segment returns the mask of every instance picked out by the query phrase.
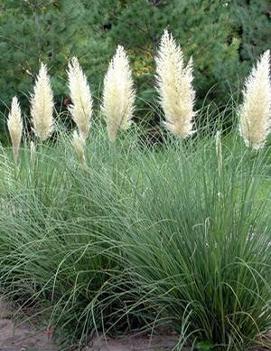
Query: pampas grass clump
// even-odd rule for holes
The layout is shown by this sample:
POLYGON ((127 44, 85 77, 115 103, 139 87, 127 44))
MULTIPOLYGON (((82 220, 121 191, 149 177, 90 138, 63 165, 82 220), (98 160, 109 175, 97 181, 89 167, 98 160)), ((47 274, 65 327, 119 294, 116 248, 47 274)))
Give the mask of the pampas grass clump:
POLYGON ((107 130, 110 141, 114 142, 117 136, 118 130, 121 129, 125 130, 130 126, 134 111, 135 93, 133 86, 132 74, 129 65, 127 54, 122 46, 118 46, 115 55, 111 61, 107 72, 104 79, 104 85, 103 98, 102 111, 106 119, 107 126, 107 130))
POLYGON ((79 133, 84 140, 88 137, 90 129, 90 124, 92 113, 92 98, 90 88, 88 84, 87 79, 85 75, 80 66, 78 59, 74 56, 69 63, 68 68, 68 84, 70 92, 70 96, 72 101, 72 105, 68 108, 72 116, 72 117, 78 128, 79 133))
POLYGON ((46 65, 42 63, 40 67, 39 73, 36 79, 34 88, 34 92, 31 97, 31 113, 34 133, 41 141, 45 141, 51 134, 54 128, 53 115, 54 102, 53 101, 53 94, 48 74, 46 65))
POLYGON ((267 137, 270 130, 271 116, 271 93, 270 70, 270 52, 268 49, 260 58, 247 79, 245 85, 243 92, 243 103, 239 110, 240 118, 240 133, 244 140, 247 146, 251 147, 254 149, 258 149, 264 146, 267 137))
MULTIPOLYGON (((237 134, 229 132, 225 137, 213 124, 207 125, 210 135, 196 134, 192 142, 183 142, 176 138, 164 138, 159 147, 144 147, 140 128, 132 128, 131 133, 125 133, 116 145, 108 145, 104 131, 94 134, 88 141, 92 115, 92 96, 86 78, 77 59, 73 57, 68 66, 69 85, 72 104, 69 109, 77 126, 71 141, 65 133, 53 144, 37 146, 32 140, 23 151, 20 162, 14 166, 2 147, 0 154, 0 281, 1 291, 19 302, 21 309, 35 307, 33 316, 36 321, 38 313, 48 320, 48 329, 57 330, 62 328, 72 344, 77 341, 80 350, 94 333, 120 334, 135 327, 138 332, 146 332, 148 327, 177 332, 179 336, 175 349, 190 348, 235 351, 249 350, 256 343, 270 349, 270 342, 263 337, 271 328, 270 313, 270 286, 271 260, 270 241, 271 225, 269 204, 271 188, 269 145, 266 153, 257 153, 251 157, 237 134), (91 169, 86 166, 86 142, 91 153, 91 169), (71 143, 78 162, 71 162, 71 143)), ((185 67, 182 50, 165 30, 156 60, 157 66, 157 87, 165 117, 165 127, 181 139, 193 134, 195 93, 192 86, 192 60, 185 67)), ((240 130, 247 144, 255 148, 263 146, 270 128, 271 91, 269 77, 269 50, 260 59, 247 81, 244 91, 244 102, 240 109, 240 130)), ((113 143, 119 130, 129 128, 134 111, 135 93, 127 55, 120 45, 105 75, 102 110, 106 118, 108 136, 113 143)), ((42 64, 35 85, 31 103, 31 114, 35 135, 42 141, 47 139, 53 131, 53 95, 46 66, 42 64)), ((17 162, 22 133, 21 111, 18 101, 14 96, 8 120, 8 127, 12 141, 14 158, 17 162)), ((218 121, 222 120, 224 113, 216 115, 218 121)))
POLYGON ((13 97, 10 112, 8 118, 7 124, 10 136, 12 142, 13 154, 15 162, 17 162, 19 153, 19 149, 21 141, 23 129, 23 124, 21 114, 21 110, 17 97, 13 97))
POLYGON ((160 43, 158 54, 156 58, 157 70, 157 87, 160 97, 160 103, 165 115, 166 122, 164 124, 167 129, 174 134, 183 138, 187 137, 193 133, 193 119, 196 114, 194 110, 195 91, 192 86, 193 75, 192 74, 192 59, 190 59, 186 67, 185 67, 183 59, 183 53, 180 46, 176 44, 174 37, 165 30, 160 43))

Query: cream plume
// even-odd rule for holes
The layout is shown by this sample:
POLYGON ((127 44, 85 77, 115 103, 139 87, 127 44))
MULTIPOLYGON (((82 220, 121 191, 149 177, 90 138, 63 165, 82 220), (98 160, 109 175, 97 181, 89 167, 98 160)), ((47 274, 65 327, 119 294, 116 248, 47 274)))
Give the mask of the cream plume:
POLYGON ((34 164, 36 159, 36 147, 34 142, 32 141, 30 141, 30 160, 32 164, 34 164))
POLYGON ((31 112, 33 127, 35 133, 38 138, 42 141, 46 140, 51 134, 53 130, 54 125, 53 118, 53 111, 54 105, 53 98, 53 94, 50 82, 50 79, 47 72, 47 68, 45 64, 41 63, 39 73, 36 79, 34 88, 34 92, 31 97, 31 112))
POLYGON ((21 111, 19 103, 17 97, 15 96, 14 98, 13 96, 10 112, 9 112, 7 124, 10 136, 12 143, 14 159, 16 163, 18 159, 20 145, 22 136, 23 128, 23 124, 21 115, 21 111))
POLYGON ((270 70, 270 52, 268 49, 259 59, 256 65, 247 79, 245 85, 243 92, 243 103, 240 108, 239 112, 240 118, 240 133, 244 140, 247 146, 258 149, 264 146, 267 137, 270 130, 271 120, 271 93, 270 70))
POLYGON ((127 55, 123 47, 122 46, 118 46, 115 54, 109 65, 109 67, 104 79, 104 85, 103 98, 102 111, 106 119, 108 135, 110 140, 114 143, 119 129, 125 130, 130 126, 134 111, 135 96, 135 92, 133 85, 132 75, 127 55))
POLYGON ((68 84, 70 92, 70 96, 72 101, 72 105, 68 108, 72 116, 72 117, 78 128, 80 135, 85 139, 89 136, 90 124, 92 113, 92 98, 89 86, 85 75, 80 66, 78 59, 74 56, 69 63, 68 68, 68 84))
POLYGON ((76 153, 77 157, 79 161, 82 165, 85 165, 86 161, 85 154, 85 139, 76 131, 74 131, 73 135, 72 144, 76 153))
POLYGON ((176 44, 174 37, 165 30, 160 43, 158 54, 156 58, 157 72, 157 87, 160 97, 160 103, 165 115, 166 122, 164 124, 169 131, 178 136, 185 138, 193 133, 193 120, 196 114, 194 108, 195 92, 192 85, 193 75, 192 59, 190 59, 186 67, 184 65, 183 58, 183 54, 180 46, 176 44))

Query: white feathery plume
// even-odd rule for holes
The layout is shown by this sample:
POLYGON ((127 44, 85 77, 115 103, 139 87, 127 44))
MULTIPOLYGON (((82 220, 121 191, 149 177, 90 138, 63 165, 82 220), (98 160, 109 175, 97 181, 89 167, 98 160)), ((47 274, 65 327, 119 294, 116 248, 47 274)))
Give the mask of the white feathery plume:
POLYGON ((243 91, 243 103, 240 108, 239 112, 240 120, 240 133, 246 144, 254 149, 258 149, 264 146, 267 137, 270 130, 271 122, 271 92, 270 69, 270 52, 268 49, 259 59, 256 65, 247 79, 243 91))
POLYGON ((110 141, 114 142, 116 138, 119 129, 126 130, 130 126, 134 111, 134 106, 136 94, 133 85, 132 75, 127 55, 123 47, 119 45, 114 56, 109 65, 109 67, 104 79, 104 87, 103 96, 102 111, 106 120, 108 134, 110 141))
POLYGON ((13 96, 10 112, 9 112, 7 124, 10 136, 12 143, 14 160, 17 162, 19 153, 19 149, 21 141, 23 129, 23 124, 21 114, 21 110, 17 97, 15 96, 14 98, 13 96))
POLYGON ((195 92, 192 85, 193 77, 193 72, 192 57, 189 61, 186 67, 185 67, 183 59, 183 53, 180 46, 175 41, 172 35, 171 36, 166 29, 161 39, 160 45, 156 59, 157 85, 157 89, 160 96, 160 103, 164 112, 166 121, 164 123, 165 127, 174 134, 183 138, 185 138, 193 133, 193 120, 196 114, 194 110, 195 92))
POLYGON ((30 159, 32 164, 34 164, 36 159, 36 147, 34 142, 32 141, 30 141, 30 159))
POLYGON ((85 165, 86 161, 85 154, 85 139, 76 131, 74 131, 73 135, 72 144, 73 146, 79 161, 82 165, 85 165))
POLYGON ((47 68, 45 64, 41 63, 40 70, 35 82, 34 91, 31 97, 31 112, 33 127, 33 129, 37 137, 42 141, 46 140, 51 134, 53 130, 54 125, 53 118, 53 111, 54 105, 53 98, 53 94, 50 82, 50 79, 47 72, 47 68))
POLYGON ((82 70, 78 60, 75 56, 70 61, 68 65, 68 84, 70 92, 70 96, 72 101, 72 105, 68 108, 72 116, 72 117, 78 128, 80 135, 85 139, 89 136, 90 124, 92 113, 92 98, 90 88, 88 84, 86 76, 82 70))

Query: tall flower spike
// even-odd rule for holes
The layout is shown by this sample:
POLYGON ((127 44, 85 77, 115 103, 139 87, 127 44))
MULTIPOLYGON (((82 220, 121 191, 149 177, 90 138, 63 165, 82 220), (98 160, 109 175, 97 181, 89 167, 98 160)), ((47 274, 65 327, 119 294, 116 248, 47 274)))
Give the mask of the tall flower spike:
POLYGON ((21 111, 19 103, 17 97, 13 97, 10 112, 8 118, 7 124, 10 136, 12 143, 13 151, 13 155, 15 162, 17 162, 19 153, 19 149, 21 141, 23 129, 23 124, 21 115, 21 111))
POLYGON ((34 142, 32 141, 30 141, 30 160, 32 164, 34 164, 36 159, 36 147, 34 142))
POLYGON ((164 123, 165 127, 174 134, 183 138, 187 137, 193 133, 193 120, 196 114, 194 110, 195 92, 192 85, 193 77, 192 59, 190 59, 186 67, 184 65, 183 58, 183 54, 180 46, 176 44, 174 37, 165 30, 161 40, 156 60, 157 70, 157 89, 160 96, 160 103, 164 112, 166 121, 164 123))
POLYGON ((79 161, 82 165, 85 165, 86 161, 85 156, 85 139, 76 131, 74 131, 73 135, 72 144, 79 161))
POLYGON ((92 113, 92 98, 89 86, 85 75, 80 66, 78 59, 74 56, 69 63, 68 68, 68 84, 70 92, 70 96, 73 104, 69 108, 69 110, 82 138, 86 139, 88 137, 90 128, 90 124, 92 113))
POLYGON ((240 118, 240 133, 246 144, 254 149, 258 149, 264 146, 267 137, 270 130, 271 122, 271 92, 270 69, 270 52, 268 49, 259 59, 256 65, 247 79, 245 85, 243 92, 243 103, 240 108, 239 112, 240 118))
POLYGON ((117 136, 118 130, 121 129, 126 130, 130 126, 134 111, 135 95, 135 91, 133 85, 132 75, 127 55, 123 47, 122 46, 118 46, 115 54, 109 65, 109 67, 104 79, 104 85, 102 111, 106 120, 108 134, 110 141, 114 142, 117 136))
POLYGON ((48 74, 46 65, 42 63, 40 67, 39 73, 36 79, 34 88, 34 92, 31 97, 31 112, 33 127, 35 133, 38 138, 42 141, 46 140, 49 137, 53 130, 54 125, 53 120, 53 111, 54 105, 53 98, 53 94, 48 74))

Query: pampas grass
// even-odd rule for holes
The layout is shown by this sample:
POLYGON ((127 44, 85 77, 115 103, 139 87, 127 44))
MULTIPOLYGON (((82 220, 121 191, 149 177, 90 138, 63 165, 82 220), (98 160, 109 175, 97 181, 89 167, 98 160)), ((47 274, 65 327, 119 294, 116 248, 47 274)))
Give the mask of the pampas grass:
POLYGON ((13 97, 10 112, 8 118, 7 124, 11 140, 12 141, 13 155, 15 162, 17 162, 19 153, 19 149, 21 141, 23 129, 23 124, 21 114, 21 110, 17 97, 13 97))
MULTIPOLYGON (((180 335, 180 344, 193 347, 234 351, 247 350, 257 342, 262 346, 271 347, 261 336, 271 328, 270 315, 270 264, 271 260, 270 241, 271 224, 269 203, 271 188, 269 146, 262 152, 252 156, 236 134, 216 132, 213 124, 206 126, 211 135, 198 133, 193 140, 184 143, 178 138, 165 138, 159 147, 145 148, 138 129, 133 128, 122 136, 114 147, 107 142, 107 134, 111 141, 115 141, 119 130, 129 128, 134 110, 135 93, 127 56, 123 48, 119 46, 105 77, 102 109, 107 122, 107 133, 99 123, 93 123, 93 136, 87 142, 91 155, 91 172, 86 171, 86 139, 89 135, 92 112, 92 100, 87 80, 76 58, 71 59, 68 70, 70 92, 72 100, 70 111, 77 126, 71 142, 65 133, 53 145, 45 143, 37 149, 33 141, 21 152, 22 156, 16 168, 5 152, 0 152, 0 171, 1 177, 0 210, 0 279, 1 291, 9 294, 21 304, 27 307, 37 301, 37 310, 43 317, 47 315, 39 306, 43 306, 50 315, 48 325, 64 329, 71 338, 80 339, 80 347, 94 331, 119 332, 127 331, 131 325, 146 328, 166 323, 167 331, 171 328, 180 335), (72 161, 70 142, 81 165, 72 161)), ((165 30, 157 58, 157 87, 165 117, 165 127, 182 139, 193 133, 194 105, 195 93, 192 86, 192 60, 185 67, 181 49, 169 33, 165 30)), ((269 130, 270 112, 269 51, 261 57, 247 82, 244 92, 244 103, 240 110, 240 130, 247 144, 257 149, 263 145, 269 130)), ((40 140, 47 140, 53 129, 53 98, 46 66, 42 64, 31 101, 31 113, 35 133, 40 140)), ((22 131, 21 115, 18 100, 13 98, 8 124, 13 146, 14 159, 17 160, 22 131)), ((222 120, 223 113, 216 118, 222 120)))
POLYGON ((111 61, 107 72, 104 79, 104 87, 103 96, 102 111, 106 119, 108 136, 111 142, 115 141, 119 129, 125 130, 129 128, 134 111, 135 93, 133 86, 132 74, 129 65, 127 54, 122 46, 118 46, 115 55, 111 61))
MULTIPOLYGON (((8 291, 25 303, 35 301, 44 306, 51 306, 50 324, 55 328, 63 327, 71 337, 75 335, 83 340, 94 330, 121 333, 129 327, 131 318, 136 315, 143 316, 145 324, 133 324, 137 327, 167 322, 168 326, 187 339, 188 343, 209 341, 214 348, 230 351, 247 351, 258 335, 270 328, 270 236, 271 224, 269 212, 270 182, 270 167, 264 153, 257 153, 254 158, 246 157, 248 153, 238 137, 216 136, 203 138, 196 136, 191 143, 182 143, 176 138, 170 138, 157 148, 145 148, 139 143, 131 144, 131 140, 139 140, 136 129, 130 129, 113 148, 108 144, 104 131, 94 133, 87 143, 91 154, 91 172, 71 161, 69 139, 63 137, 54 145, 42 145, 37 152, 38 160, 32 168, 26 153, 16 173, 0 158, 1 184, 11 183, 10 188, 4 187, 0 199, 8 204, 0 214, 0 283, 3 290, 8 291), (181 334, 185 316, 189 317, 186 336, 181 334)), ((42 318, 47 315, 41 311, 42 318)))
POLYGON ((85 165, 86 161, 85 154, 85 139, 76 131, 74 131, 73 135, 72 144, 79 161, 82 165, 85 165))
POLYGON ((30 141, 30 158, 31 164, 34 164, 36 157, 36 147, 34 142, 32 141, 30 141))
POLYGON ((193 76, 192 59, 190 59, 186 67, 184 64, 182 48, 176 43, 172 35, 171 36, 166 29, 161 39, 160 45, 156 59, 157 71, 157 89, 160 96, 160 103, 165 115, 166 120, 164 124, 167 129, 174 134, 183 138, 187 137, 193 133, 193 120, 196 114, 194 110, 195 91, 192 86, 193 76))
POLYGON ((70 92, 70 96, 72 101, 72 105, 68 108, 72 116, 72 117, 78 128, 79 133, 82 138, 85 139, 88 137, 90 129, 90 124, 92 113, 92 98, 90 88, 88 84, 87 79, 85 75, 80 66, 78 59, 74 56, 69 63, 68 68, 68 84, 70 92))
POLYGON ((35 135, 42 141, 48 139, 52 132, 54 127, 53 116, 53 111, 54 105, 53 98, 53 94, 48 74, 46 65, 42 63, 40 67, 39 73, 36 79, 34 88, 34 92, 31 97, 31 112, 33 128, 35 135))
POLYGON ((271 92, 270 69, 270 52, 268 49, 259 59, 256 65, 247 79, 245 85, 243 92, 243 103, 239 110, 240 118, 240 133, 244 140, 246 145, 254 149, 258 149, 263 147, 270 130, 271 118, 271 92))

